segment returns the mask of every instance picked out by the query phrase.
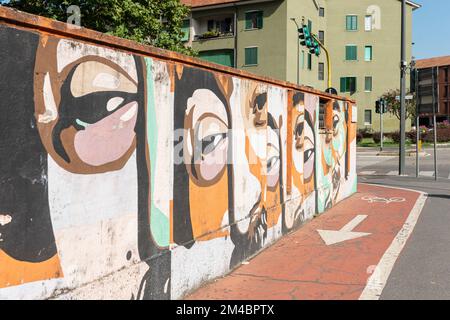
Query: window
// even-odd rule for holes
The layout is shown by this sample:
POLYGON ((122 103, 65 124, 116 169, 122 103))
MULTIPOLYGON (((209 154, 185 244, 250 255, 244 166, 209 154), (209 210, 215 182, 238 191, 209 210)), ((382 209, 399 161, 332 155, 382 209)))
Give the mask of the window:
POLYGON ((246 66, 250 66, 257 65, 258 63, 258 48, 256 47, 248 47, 250 48, 245 48, 245 64, 246 66))
POLYGON ((310 53, 308 53, 308 61, 307 66, 308 70, 312 70, 312 54, 310 53))
POLYGON ((247 30, 258 29, 262 29, 263 27, 263 12, 261 11, 254 11, 250 12, 246 12, 245 15, 245 29, 247 30))
POLYGON ((372 46, 365 46, 365 61, 372 61, 373 55, 372 50, 372 46))
POLYGON ((204 51, 199 52, 199 58, 200 58, 207 61, 219 64, 230 67, 234 67, 234 50, 230 49, 226 49, 222 50, 218 50, 204 51))
POLYGON ((352 61, 357 60, 357 46, 355 45, 347 45, 346 48, 346 60, 348 61, 352 61))
POLYGON ((364 117, 364 124, 367 125, 371 125, 372 123, 372 110, 365 110, 364 117))
POLYGON ((372 31, 372 17, 371 15, 367 15, 366 17, 365 15, 365 31, 372 31))
POLYGON ((325 38, 324 40, 325 34, 324 36, 324 31, 322 31, 320 30, 318 34, 318 37, 321 43, 324 44, 325 44, 325 38))
POLYGON ((325 17, 325 8, 321 7, 319 9, 319 16, 321 17, 325 17))
POLYGON ((367 92, 371 92, 372 90, 372 77, 370 76, 366 76, 365 79, 365 91, 367 92))
POLYGON ((208 20, 207 23, 207 30, 210 31, 214 31, 218 33, 220 35, 232 35, 234 32, 233 28, 234 30, 233 19, 230 17, 226 18, 212 20, 208 20))
POLYGON ((356 15, 347 15, 346 18, 346 30, 349 31, 356 31, 358 26, 356 25, 358 24, 357 22, 358 20, 356 15))
POLYGON ((340 91, 344 93, 352 93, 356 92, 356 77, 343 77, 341 78, 340 79, 340 84, 341 86, 340 91))
POLYGON ((183 37, 182 37, 181 41, 185 42, 189 41, 190 37, 190 20, 184 20, 182 26, 183 37))
POLYGON ((324 63, 319 63, 318 68, 318 80, 324 80, 324 63))

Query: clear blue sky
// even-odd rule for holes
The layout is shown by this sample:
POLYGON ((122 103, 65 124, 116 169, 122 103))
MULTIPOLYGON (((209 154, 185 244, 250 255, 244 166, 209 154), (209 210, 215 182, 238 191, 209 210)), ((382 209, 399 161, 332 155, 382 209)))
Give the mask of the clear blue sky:
POLYGON ((413 55, 418 59, 440 56, 450 55, 450 0, 413 0, 413 1, 422 5, 422 8, 416 10, 413 15, 413 41, 415 44, 413 48, 413 55))

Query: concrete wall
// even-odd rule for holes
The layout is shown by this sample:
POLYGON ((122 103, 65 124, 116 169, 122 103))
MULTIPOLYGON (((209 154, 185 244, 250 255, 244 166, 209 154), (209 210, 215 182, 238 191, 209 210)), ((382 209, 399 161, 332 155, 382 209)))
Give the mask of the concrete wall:
POLYGON ((209 280, 223 275, 276 240, 356 191, 356 111, 351 101, 287 83, 261 77, 90 31, 73 29, 61 23, 0 8, 0 291, 1 299, 177 299, 209 280), (324 126, 319 128, 319 102, 326 102, 324 126))

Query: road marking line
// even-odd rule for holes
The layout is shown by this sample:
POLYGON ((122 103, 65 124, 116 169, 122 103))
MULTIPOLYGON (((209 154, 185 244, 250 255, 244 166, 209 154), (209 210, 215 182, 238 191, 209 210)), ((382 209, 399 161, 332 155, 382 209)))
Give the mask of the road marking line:
POLYGON ((398 175, 398 171, 390 171, 385 175, 389 176, 393 176, 398 175))
POLYGON ((420 171, 419 175, 422 176, 433 177, 434 175, 434 171, 420 171))
POLYGON ((375 171, 363 171, 358 174, 362 175, 373 175, 377 172, 375 171))
POLYGON ((370 277, 365 288, 360 297, 359 300, 378 300, 380 297, 385 286, 396 261, 403 249, 408 239, 412 233, 420 215, 426 202, 428 195, 420 191, 402 188, 383 186, 388 188, 412 191, 420 194, 403 227, 394 239, 390 246, 386 251, 370 277))

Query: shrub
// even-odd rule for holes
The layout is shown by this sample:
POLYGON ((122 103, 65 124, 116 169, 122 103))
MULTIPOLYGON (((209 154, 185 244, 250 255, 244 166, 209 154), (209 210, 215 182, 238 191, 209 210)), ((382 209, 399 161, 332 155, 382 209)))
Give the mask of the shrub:
POLYGON ((391 132, 389 135, 390 138, 396 143, 400 143, 400 132, 398 131, 394 131, 396 132, 391 132))
POLYGON ((362 141, 363 137, 363 135, 358 131, 356 135, 356 139, 358 144, 362 141))
POLYGON ((375 132, 372 134, 372 138, 376 144, 379 144, 381 141, 381 133, 379 132, 375 132))
POLYGON ((371 128, 366 128, 368 127, 361 129, 357 130, 359 131, 357 132, 361 134, 363 138, 372 138, 372 132, 373 132, 371 128))

